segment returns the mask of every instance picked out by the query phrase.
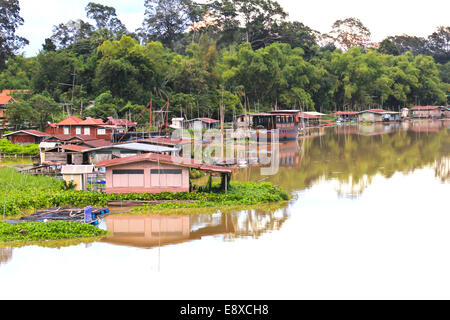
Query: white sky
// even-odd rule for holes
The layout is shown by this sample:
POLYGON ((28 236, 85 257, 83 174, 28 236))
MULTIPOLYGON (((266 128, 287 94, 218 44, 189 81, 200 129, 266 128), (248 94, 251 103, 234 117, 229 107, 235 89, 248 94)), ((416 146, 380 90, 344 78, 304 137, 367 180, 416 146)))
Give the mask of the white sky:
MULTIPOLYGON (((426 37, 433 32, 440 25, 450 25, 450 1, 444 0, 384 0, 372 1, 350 0, 316 0, 310 1, 288 0, 277 0, 290 15, 290 20, 300 21, 310 27, 323 33, 329 32, 334 21, 350 17, 357 17, 372 31, 372 41, 380 41, 389 35, 408 34, 426 37)), ((18 34, 30 40, 30 45, 24 49, 27 56, 36 55, 41 48, 45 38, 51 37, 53 25, 64 23, 71 19, 86 19, 84 8, 90 1, 115 7, 119 17, 129 30, 133 31, 140 26, 143 19, 144 9, 144 0, 44 0, 40 1, 32 0, 20 0, 21 14, 25 21, 24 25, 20 27, 18 34)))

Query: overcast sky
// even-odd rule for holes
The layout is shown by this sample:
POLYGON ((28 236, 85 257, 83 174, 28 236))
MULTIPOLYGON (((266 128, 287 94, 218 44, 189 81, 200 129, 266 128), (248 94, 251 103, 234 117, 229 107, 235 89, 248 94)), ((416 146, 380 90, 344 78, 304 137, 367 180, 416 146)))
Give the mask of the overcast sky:
MULTIPOLYGON (((289 19, 299 21, 314 29, 323 33, 329 32, 334 21, 349 17, 358 17, 372 33, 372 41, 380 41, 391 35, 407 34, 425 37, 432 33, 440 25, 450 26, 450 0, 381 0, 373 1, 351 0, 311 0, 307 1, 295 0, 277 0, 289 14, 289 19)), ((20 0, 21 14, 25 21, 24 25, 18 30, 18 34, 28 39, 31 43, 24 49, 27 56, 36 55, 42 47, 43 40, 51 36, 53 26, 70 20, 81 19, 87 20, 84 9, 90 1, 114 7, 120 19, 132 32, 142 24, 144 10, 144 0, 43 0, 39 1, 33 0, 20 0)))

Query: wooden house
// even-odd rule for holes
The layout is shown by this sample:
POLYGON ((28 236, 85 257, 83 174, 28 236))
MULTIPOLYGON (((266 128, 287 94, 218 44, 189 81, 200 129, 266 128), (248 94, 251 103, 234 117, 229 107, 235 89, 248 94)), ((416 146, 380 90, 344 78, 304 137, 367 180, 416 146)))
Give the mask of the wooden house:
POLYGON ((5 134, 4 137, 8 138, 9 141, 14 144, 19 144, 23 145, 28 144, 40 144, 44 139, 48 137, 48 134, 40 131, 34 130, 20 130, 11 133, 5 134))
POLYGON ((75 116, 73 116, 54 124, 49 124, 46 129, 46 133, 53 135, 63 135, 71 137, 80 136, 87 136, 93 139, 113 141, 114 135, 121 134, 125 134, 125 132, 135 129, 136 123, 123 119, 116 120, 110 116, 105 124, 102 119, 87 118, 83 120, 75 116))
POLYGON ((192 159, 181 158, 165 155, 150 153, 124 158, 119 158, 100 162, 96 164, 96 168, 105 168, 106 172, 106 193, 150 193, 173 192, 190 192, 189 173, 190 168, 217 174, 225 175, 225 185, 228 185, 232 169, 225 167, 201 164, 192 159))

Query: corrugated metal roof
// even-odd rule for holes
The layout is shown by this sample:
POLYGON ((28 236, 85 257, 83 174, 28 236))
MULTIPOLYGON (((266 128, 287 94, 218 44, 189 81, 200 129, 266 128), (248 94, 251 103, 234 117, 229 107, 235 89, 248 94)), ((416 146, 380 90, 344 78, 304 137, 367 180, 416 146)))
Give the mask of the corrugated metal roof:
POLYGON ((173 152, 178 150, 179 149, 164 146, 148 144, 146 143, 139 143, 133 142, 131 143, 117 144, 108 146, 90 149, 89 151, 94 151, 108 149, 123 149, 136 151, 149 152, 158 153, 169 152, 173 152))
POLYGON ((220 166, 203 164, 198 161, 194 159, 177 157, 173 156, 150 153, 136 156, 115 159, 103 161, 96 164, 96 167, 112 167, 125 164, 136 163, 146 161, 157 162, 177 166, 193 168, 197 169, 211 172, 226 173, 232 173, 233 169, 229 167, 224 167, 220 166))
POLYGON ((64 174, 79 174, 92 173, 94 170, 94 165, 65 165, 67 166, 62 166, 61 173, 64 174))

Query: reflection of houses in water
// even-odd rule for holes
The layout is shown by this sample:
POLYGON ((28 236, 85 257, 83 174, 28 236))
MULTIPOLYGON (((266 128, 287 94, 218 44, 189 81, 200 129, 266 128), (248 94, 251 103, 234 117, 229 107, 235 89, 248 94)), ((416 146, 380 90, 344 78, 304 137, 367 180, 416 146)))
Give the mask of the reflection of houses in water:
POLYGON ((364 125, 360 125, 358 130, 358 134, 366 136, 372 136, 381 135, 393 132, 401 128, 401 124, 399 123, 391 123, 387 124, 375 124, 368 126, 364 125))
POLYGON ((354 199, 359 197, 370 184, 371 183, 370 178, 366 175, 355 181, 351 175, 345 181, 341 181, 338 179, 333 180, 334 188, 337 193, 339 197, 354 199))
POLYGON ((273 212, 260 210, 247 210, 236 213, 227 213, 211 215, 163 216, 156 215, 146 216, 125 216, 113 215, 109 216, 105 219, 108 231, 114 234, 107 237, 104 241, 111 244, 150 248, 196 240, 206 236, 225 235, 225 237, 230 239, 247 236, 257 237, 268 231, 274 230, 278 230, 288 218, 286 209, 278 209, 273 212))
POLYGON ((426 120, 422 121, 412 121, 410 125, 413 132, 422 132, 426 133, 433 132, 438 132, 442 129, 449 126, 450 124, 450 120, 441 120, 429 121, 426 120))
POLYGON ((370 125, 361 125, 357 124, 353 125, 345 125, 337 126, 333 128, 334 132, 339 135, 355 135, 372 136, 381 135, 408 128, 403 127, 403 123, 375 123, 370 125))
POLYGON ((12 248, 7 247, 5 248, 0 248, 0 265, 7 262, 12 258, 12 254, 13 250, 12 248))

